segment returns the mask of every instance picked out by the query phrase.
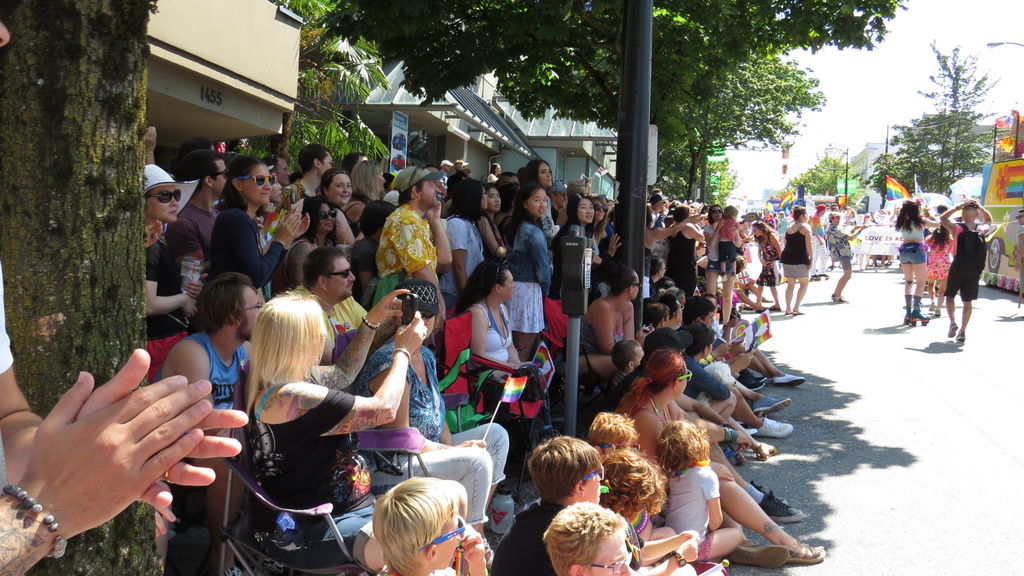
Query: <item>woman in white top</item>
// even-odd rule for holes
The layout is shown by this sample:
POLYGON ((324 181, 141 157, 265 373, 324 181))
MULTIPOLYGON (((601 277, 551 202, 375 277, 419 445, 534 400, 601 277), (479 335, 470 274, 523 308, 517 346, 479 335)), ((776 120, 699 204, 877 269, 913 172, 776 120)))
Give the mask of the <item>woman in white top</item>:
POLYGON ((471 274, 457 306, 457 312, 468 311, 472 314, 472 328, 471 349, 472 353, 509 366, 511 370, 522 364, 512 340, 508 311, 505 303, 511 300, 514 290, 514 282, 510 271, 489 260, 484 260, 471 274))

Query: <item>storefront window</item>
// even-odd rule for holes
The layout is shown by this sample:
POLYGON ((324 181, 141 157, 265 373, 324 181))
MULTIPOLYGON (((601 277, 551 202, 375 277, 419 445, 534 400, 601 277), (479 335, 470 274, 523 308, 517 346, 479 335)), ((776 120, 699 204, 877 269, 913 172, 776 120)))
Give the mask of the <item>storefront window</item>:
POLYGON ((444 141, 443 136, 433 135, 420 130, 410 130, 409 134, 408 149, 408 165, 415 165, 439 164, 443 151, 444 141))

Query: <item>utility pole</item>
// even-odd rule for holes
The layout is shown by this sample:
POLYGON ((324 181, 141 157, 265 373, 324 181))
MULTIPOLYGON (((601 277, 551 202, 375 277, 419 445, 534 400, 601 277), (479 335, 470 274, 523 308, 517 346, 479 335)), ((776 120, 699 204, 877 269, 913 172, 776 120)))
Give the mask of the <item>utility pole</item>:
MULTIPOLYGON (((618 134, 619 161, 617 167, 620 190, 615 229, 622 238, 623 248, 620 252, 624 263, 643 277, 646 218, 648 139, 650 120, 650 101, 653 23, 653 0, 624 0, 625 27, 622 63, 618 134)), ((641 322, 639 298, 636 303, 635 322, 641 322)))

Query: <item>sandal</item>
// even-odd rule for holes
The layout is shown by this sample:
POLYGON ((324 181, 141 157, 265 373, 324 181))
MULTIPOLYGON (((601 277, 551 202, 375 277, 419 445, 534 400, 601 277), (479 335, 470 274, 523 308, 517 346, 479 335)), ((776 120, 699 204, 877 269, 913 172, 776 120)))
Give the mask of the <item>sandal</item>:
POLYGON ((751 447, 751 450, 759 461, 766 461, 773 456, 778 454, 777 448, 767 443, 760 443, 751 447))
POLYGON ((732 563, 754 566, 765 568, 778 568, 789 562, 791 558, 791 553, 787 548, 777 545, 768 545, 766 546, 740 546, 729 555, 729 559, 732 563))
POLYGON ((812 548, 805 545, 801 545, 798 551, 789 551, 789 557, 785 563, 793 565, 810 565, 819 564, 823 562, 826 556, 826 552, 824 547, 816 547, 812 548))

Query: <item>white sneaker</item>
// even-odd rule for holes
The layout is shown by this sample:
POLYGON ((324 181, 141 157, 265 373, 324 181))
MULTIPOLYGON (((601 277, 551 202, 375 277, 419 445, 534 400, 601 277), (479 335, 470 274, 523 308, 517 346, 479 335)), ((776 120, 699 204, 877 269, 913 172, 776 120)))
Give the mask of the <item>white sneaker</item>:
POLYGON ((784 438, 791 434, 794 429, 793 425, 773 420, 769 418, 764 418, 762 427, 756 432, 757 435, 772 438, 784 438))
POLYGON ((797 386, 803 383, 805 379, 801 377, 790 374, 783 374, 782 376, 774 377, 772 378, 770 383, 777 386, 797 386))

